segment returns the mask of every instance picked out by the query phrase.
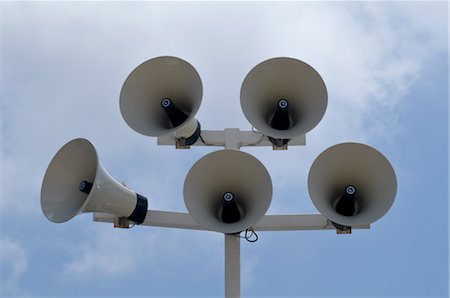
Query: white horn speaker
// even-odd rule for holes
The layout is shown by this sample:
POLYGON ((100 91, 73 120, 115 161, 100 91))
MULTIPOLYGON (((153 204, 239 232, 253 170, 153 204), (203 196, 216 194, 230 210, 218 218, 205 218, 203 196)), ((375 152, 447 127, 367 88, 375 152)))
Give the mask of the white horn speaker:
POLYGON ((149 136, 159 136, 174 133, 178 131, 183 133, 182 137, 188 138, 199 133, 200 127, 194 117, 199 109, 202 98, 202 84, 200 76, 193 66, 180 58, 165 56, 151 59, 143 63, 134 69, 127 78, 123 85, 120 96, 120 110, 125 121, 132 129, 141 134, 149 136))
POLYGON ((311 199, 316 207, 323 215, 336 224, 349 227, 353 226, 370 224, 378 220, 390 209, 396 196, 397 184, 396 176, 393 168, 387 159, 377 150, 369 146, 358 143, 343 143, 331 147, 320 154, 313 163, 310 170, 308 180, 308 187, 311 199))
POLYGON ((291 58, 280 57, 267 60, 257 65, 248 73, 243 82, 240 95, 242 109, 249 122, 257 129, 272 139, 282 139, 286 140, 306 133, 315 127, 321 120, 326 110, 327 104, 327 91, 323 80, 316 70, 304 62, 291 58))
POLYGON ((121 217, 125 217, 138 224, 144 221, 147 211, 148 203, 146 198, 119 183, 108 174, 101 165, 94 145, 86 139, 79 138, 69 142, 60 149, 53 158, 45 174, 41 190, 41 206, 44 214, 52 222, 61 223, 69 220, 80 213, 89 212, 98 212, 109 213, 121 217))
POLYGON ((272 194, 272 184, 270 176, 263 164, 250 154, 235 150, 222 150, 208 154, 196 162, 189 171, 184 184, 184 198, 187 209, 195 221, 209 229, 227 234, 238 233, 251 227, 255 224, 264 216, 270 205, 272 194))

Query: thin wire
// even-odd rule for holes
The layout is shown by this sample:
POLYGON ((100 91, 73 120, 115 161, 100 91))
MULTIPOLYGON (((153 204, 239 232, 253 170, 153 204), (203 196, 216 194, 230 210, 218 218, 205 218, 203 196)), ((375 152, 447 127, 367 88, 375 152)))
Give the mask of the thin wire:
POLYGON ((202 136, 201 135, 200 133, 199 136, 199 137, 203 143, 204 145, 205 143, 205 142, 202 136))
POLYGON ((236 236, 234 237, 238 237, 242 239, 246 239, 249 242, 253 243, 257 241, 259 237, 253 229, 254 228, 250 228, 245 230, 244 237, 240 236, 240 232, 233 234, 232 235, 236 236), (251 239, 252 236, 256 237, 253 239, 251 239), (248 234, 250 231, 250 235, 248 234))
POLYGON ((253 243, 257 241, 258 240, 258 236, 254 230, 252 229, 254 228, 250 228, 245 231, 245 239, 249 242, 253 243), (250 238, 254 235, 256 237, 253 239, 250 238), (248 232, 251 232, 250 236, 249 234, 248 236, 248 232))
POLYGON ((265 135, 263 134, 262 134, 260 139, 258 140, 259 141, 253 144, 250 145, 255 146, 259 144, 263 141, 265 135))
POLYGON ((261 136, 261 137, 256 143, 250 144, 248 145, 255 146, 256 146, 261 143, 264 139, 265 135, 261 132, 257 130, 254 126, 252 126, 251 131, 256 134, 260 134, 261 136))

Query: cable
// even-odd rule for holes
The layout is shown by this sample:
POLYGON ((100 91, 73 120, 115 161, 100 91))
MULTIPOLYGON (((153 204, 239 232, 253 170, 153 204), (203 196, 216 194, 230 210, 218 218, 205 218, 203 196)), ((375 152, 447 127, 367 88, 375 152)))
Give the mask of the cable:
POLYGON ((251 229, 246 229, 245 234, 245 239, 249 242, 253 243, 257 241, 258 240, 258 236, 254 230, 252 229, 254 228, 249 228, 251 229), (254 235, 256 237, 253 239, 250 238, 254 235), (251 232, 250 236, 249 234, 248 236, 248 232, 251 232))
POLYGON ((262 133, 260 140, 257 142, 251 145, 255 146, 261 143, 264 139, 265 135, 263 134, 262 133))
POLYGON ((261 135, 261 137, 256 143, 250 144, 248 145, 255 146, 256 146, 261 143, 264 139, 265 135, 261 132, 257 130, 253 125, 251 129, 251 130, 253 133, 261 135))
POLYGON ((252 243, 256 242, 259 238, 255 231, 254 232, 253 228, 248 228, 250 229, 246 229, 245 232, 244 237, 240 236, 240 232, 233 234, 232 235, 236 236, 234 237, 238 237, 242 239, 246 239, 247 241, 252 243), (256 237, 253 239, 251 239, 252 236, 256 237))
POLYGON ((201 135, 200 133, 199 138, 201 139, 202 143, 206 145, 206 144, 202 136, 201 135))

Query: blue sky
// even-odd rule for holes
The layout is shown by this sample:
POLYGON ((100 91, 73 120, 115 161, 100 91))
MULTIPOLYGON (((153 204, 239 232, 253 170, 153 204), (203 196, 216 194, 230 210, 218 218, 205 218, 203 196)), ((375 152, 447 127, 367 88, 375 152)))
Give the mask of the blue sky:
POLYGON ((398 182, 398 195, 391 210, 368 230, 355 231, 350 235, 336 235, 334 231, 261 232, 257 243, 241 243, 242 296, 359 296, 397 296, 448 297, 448 136, 448 4, 444 2, 222 2, 218 3, 202 2, 113 2, 2 2, 2 53, 0 249, 1 270, 0 295, 5 296, 135 296, 223 296, 223 235, 218 233, 141 227, 125 230, 113 229, 111 225, 92 222, 92 216, 86 213, 64 224, 49 223, 40 210, 40 188, 45 170, 52 157, 61 146, 73 138, 86 137, 96 145, 103 165, 111 175, 149 198, 150 209, 186 211, 182 195, 183 180, 191 166, 213 148, 194 148, 188 151, 156 146, 156 140, 137 134, 126 125, 119 112, 119 93, 126 76, 140 63, 156 56, 171 55, 187 60, 198 69, 204 88, 203 102, 197 117, 205 129, 221 129, 228 127, 251 128, 240 109, 239 92, 244 77, 253 66, 268 58, 286 56, 302 60, 313 66, 322 76, 327 86, 329 97, 328 109, 319 125, 307 135, 307 147, 290 147, 287 152, 272 152, 270 148, 243 149, 263 162, 272 177, 275 191, 268 214, 301 213, 318 213, 308 196, 307 175, 314 158, 331 145, 347 141, 363 142, 378 149, 390 160, 396 171, 398 182))

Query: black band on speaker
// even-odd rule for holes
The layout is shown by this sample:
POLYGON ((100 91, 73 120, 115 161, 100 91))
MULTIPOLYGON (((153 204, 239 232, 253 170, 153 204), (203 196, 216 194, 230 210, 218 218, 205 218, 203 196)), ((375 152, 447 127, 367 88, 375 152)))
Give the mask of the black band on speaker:
POLYGON ((137 197, 137 201, 136 206, 134 210, 130 216, 127 218, 137 224, 141 224, 145 219, 147 212, 148 207, 148 203, 147 198, 136 193, 137 197))
POLYGON ((185 145, 190 146, 194 144, 198 139, 200 136, 201 131, 201 127, 200 122, 197 121, 197 128, 193 135, 192 135, 185 140, 185 145))

